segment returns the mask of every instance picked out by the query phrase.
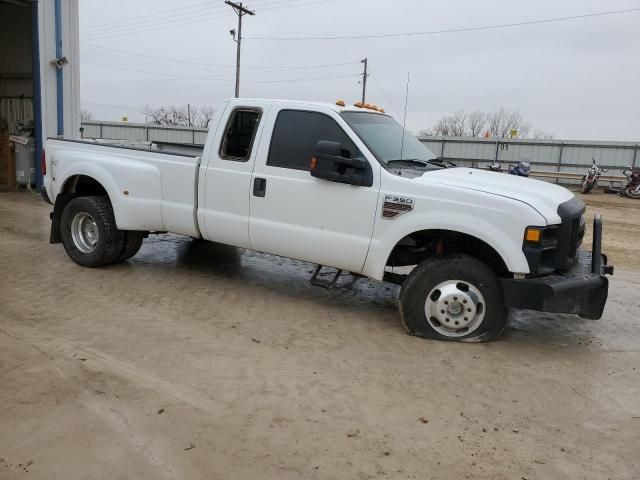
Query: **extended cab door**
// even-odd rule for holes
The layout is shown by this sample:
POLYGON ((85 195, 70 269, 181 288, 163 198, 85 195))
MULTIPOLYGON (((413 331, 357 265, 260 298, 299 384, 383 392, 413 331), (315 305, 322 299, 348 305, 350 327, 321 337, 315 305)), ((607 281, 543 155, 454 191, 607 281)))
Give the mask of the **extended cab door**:
POLYGON ((294 104, 274 104, 265 123, 265 140, 271 132, 271 143, 264 141, 254 168, 252 183, 251 212, 249 227, 251 247, 257 250, 357 272, 362 271, 373 232, 380 181, 380 166, 373 158, 366 159, 363 153, 367 149, 338 113, 327 107, 307 111, 294 104), (372 177, 369 186, 357 186, 320 179, 310 175, 310 163, 317 141, 340 142, 345 153, 353 158, 365 158, 368 162, 367 168, 372 177))
POLYGON ((218 127, 205 148, 205 157, 209 160, 201 166, 200 179, 200 189, 198 215, 202 236, 208 240, 246 248, 250 248, 248 229, 249 225, 251 177, 261 133, 263 128, 263 120, 268 110, 270 102, 251 101, 247 106, 237 101, 231 101, 227 106, 218 127))

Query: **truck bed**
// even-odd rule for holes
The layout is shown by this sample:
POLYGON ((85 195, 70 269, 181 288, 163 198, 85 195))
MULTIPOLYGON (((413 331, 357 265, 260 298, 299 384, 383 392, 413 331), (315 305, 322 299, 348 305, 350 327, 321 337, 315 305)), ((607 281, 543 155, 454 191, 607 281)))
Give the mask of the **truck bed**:
POLYGON ((46 144, 47 167, 51 173, 46 180, 49 184, 52 200, 81 175, 94 180, 104 186, 113 206, 118 228, 125 230, 168 231, 193 236, 200 236, 196 218, 197 194, 197 175, 201 157, 133 146, 97 143, 93 141, 50 138, 46 144))

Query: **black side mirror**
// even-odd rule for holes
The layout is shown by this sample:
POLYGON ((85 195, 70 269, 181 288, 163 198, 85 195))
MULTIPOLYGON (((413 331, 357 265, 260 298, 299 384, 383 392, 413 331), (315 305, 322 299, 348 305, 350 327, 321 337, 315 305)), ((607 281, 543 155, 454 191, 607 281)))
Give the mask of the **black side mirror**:
POLYGON ((371 186, 372 182, 372 177, 369 173, 370 168, 368 163, 365 159, 359 158, 351 158, 351 152, 345 150, 339 142, 327 141, 321 140, 316 143, 314 154, 310 162, 310 174, 315 177, 335 182, 361 186, 371 186))

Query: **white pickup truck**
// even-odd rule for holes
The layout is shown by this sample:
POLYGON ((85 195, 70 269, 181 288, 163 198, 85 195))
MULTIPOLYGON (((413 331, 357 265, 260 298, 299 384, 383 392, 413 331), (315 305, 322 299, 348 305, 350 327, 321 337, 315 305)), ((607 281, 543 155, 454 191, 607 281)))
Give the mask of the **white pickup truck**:
POLYGON ((606 275, 614 271, 601 253, 602 219, 595 217, 592 253, 580 249, 585 229, 583 202, 566 189, 553 184, 471 168, 456 167, 434 156, 424 145, 376 106, 251 99, 226 100, 216 109, 202 157, 154 152, 73 140, 48 139, 43 157, 45 200, 53 204, 51 243, 62 243, 71 259, 82 266, 99 267, 135 256, 147 234, 169 232, 311 262, 319 266, 311 281, 322 286, 317 274, 322 266, 337 268, 335 281, 342 271, 400 285, 400 312, 409 334, 449 341, 480 341, 494 339, 505 330, 509 307, 572 314, 595 319, 602 316, 608 290, 606 275))

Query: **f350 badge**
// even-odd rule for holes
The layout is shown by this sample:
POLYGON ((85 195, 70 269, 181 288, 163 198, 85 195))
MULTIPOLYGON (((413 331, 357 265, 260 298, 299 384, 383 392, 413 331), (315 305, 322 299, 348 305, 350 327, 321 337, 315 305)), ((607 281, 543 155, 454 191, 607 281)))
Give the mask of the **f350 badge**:
POLYGON ((388 219, 393 219, 414 209, 414 200, 411 198, 403 197, 392 195, 386 195, 384 201, 382 212, 382 217, 388 219))

